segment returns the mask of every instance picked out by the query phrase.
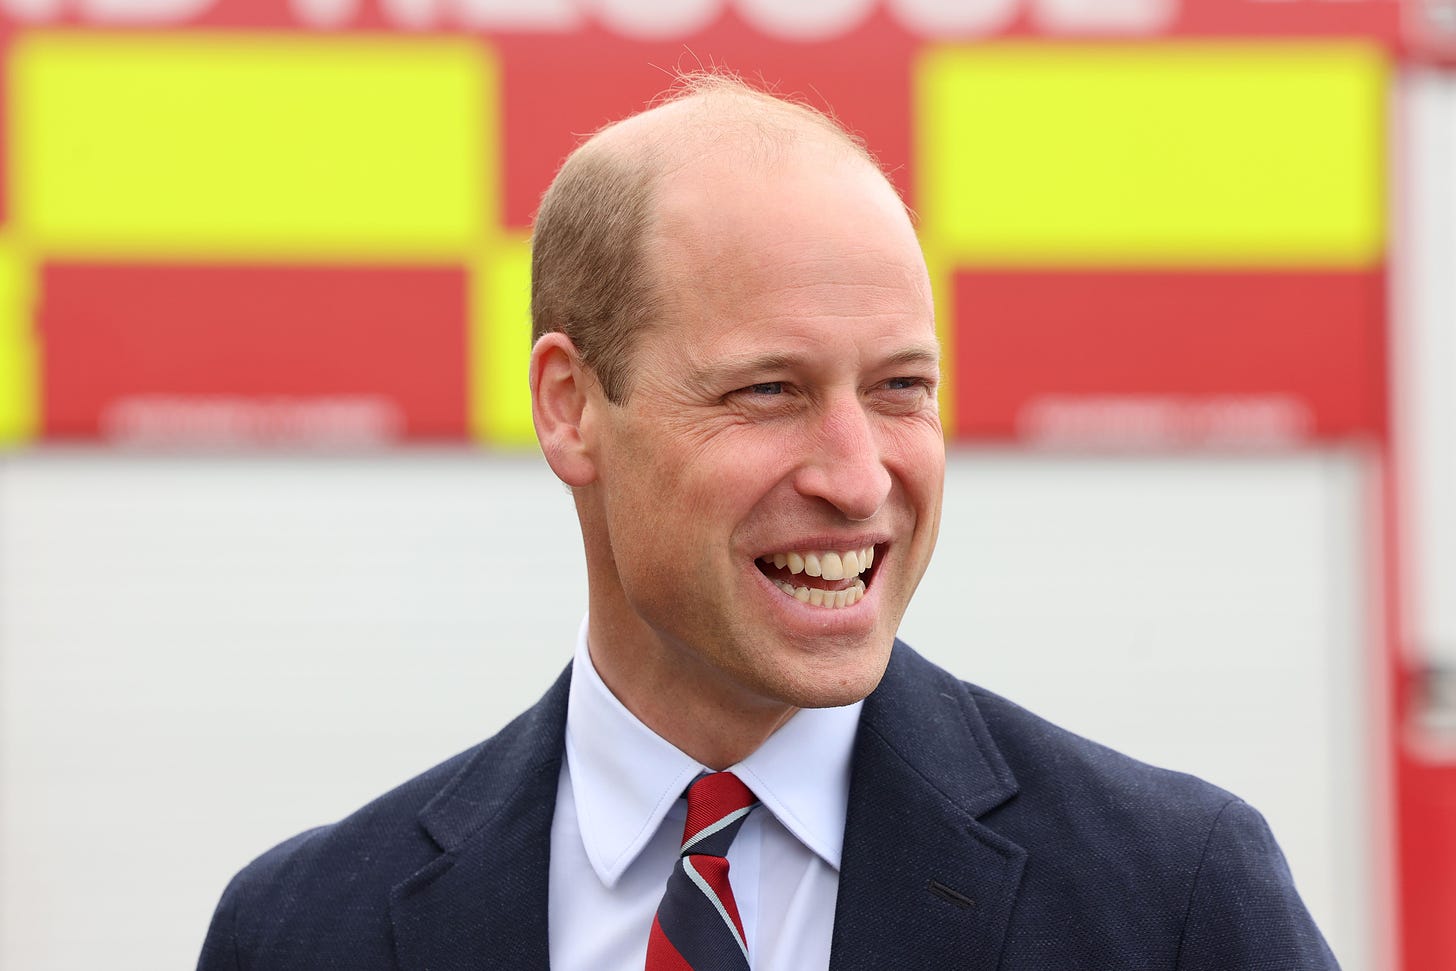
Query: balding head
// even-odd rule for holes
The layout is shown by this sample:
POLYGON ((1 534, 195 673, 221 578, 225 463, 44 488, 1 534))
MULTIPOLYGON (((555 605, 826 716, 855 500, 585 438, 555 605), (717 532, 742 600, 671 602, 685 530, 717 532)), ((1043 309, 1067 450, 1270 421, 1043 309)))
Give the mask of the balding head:
POLYGON ((651 242, 657 189, 667 176, 700 161, 713 158, 755 170, 767 169, 788 155, 811 152, 879 167, 861 142, 820 111, 760 91, 729 75, 710 74, 686 77, 654 108, 601 129, 570 155, 544 196, 535 223, 532 245, 532 299, 533 341, 552 331, 565 332, 612 402, 624 402, 631 388, 631 352, 634 336, 660 316, 663 294, 656 276, 651 242))

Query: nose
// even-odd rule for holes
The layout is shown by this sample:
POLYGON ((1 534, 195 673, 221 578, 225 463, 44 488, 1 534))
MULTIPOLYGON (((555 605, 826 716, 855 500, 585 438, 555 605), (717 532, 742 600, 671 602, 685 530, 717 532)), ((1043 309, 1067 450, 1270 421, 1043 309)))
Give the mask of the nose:
POLYGON ((795 489, 802 495, 823 499, 832 505, 848 520, 858 522, 872 519, 887 499, 891 488, 891 477, 884 463, 882 444, 874 426, 875 419, 858 400, 835 404, 820 415, 811 433, 812 441, 794 478, 795 489))

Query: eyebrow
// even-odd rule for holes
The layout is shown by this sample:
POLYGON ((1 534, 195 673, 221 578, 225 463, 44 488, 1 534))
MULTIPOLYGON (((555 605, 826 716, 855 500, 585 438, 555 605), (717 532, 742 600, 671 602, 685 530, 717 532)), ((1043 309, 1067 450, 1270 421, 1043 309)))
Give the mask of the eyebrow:
POLYGON ((903 365, 908 366, 929 365, 938 367, 941 359, 941 351, 938 343, 929 343, 908 347, 896 352, 888 357, 885 362, 888 365, 903 365))
MULTIPOLYGON (((694 371, 697 377, 708 382, 735 380, 761 373, 791 371, 804 367, 808 359, 806 356, 792 353, 774 352, 719 360, 706 364, 694 371)), ((929 366, 938 368, 941 357, 939 344, 927 343, 905 347, 885 357, 876 367, 880 368, 929 366)))

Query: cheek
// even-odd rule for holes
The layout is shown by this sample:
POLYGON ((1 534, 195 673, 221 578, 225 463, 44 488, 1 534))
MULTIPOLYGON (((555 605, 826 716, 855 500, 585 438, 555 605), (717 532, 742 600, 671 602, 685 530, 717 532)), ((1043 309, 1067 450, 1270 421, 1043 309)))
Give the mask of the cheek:
POLYGON ((771 490, 777 482, 787 479, 798 461, 804 437, 779 428, 747 425, 722 428, 716 434, 695 443, 693 449, 685 454, 679 471, 684 486, 697 494, 703 503, 728 509, 748 506, 771 490))
POLYGON ((945 466, 945 447, 943 435, 938 422, 918 422, 910 425, 900 425, 887 432, 881 443, 886 465, 918 494, 928 491, 938 495, 943 483, 945 466))
MULTIPOLYGON (((756 463, 746 454, 719 440, 697 441, 674 435, 641 435, 623 443, 611 456, 607 478, 609 502, 618 535, 631 535, 635 547, 680 547, 696 536, 731 529, 742 497, 748 493, 748 480, 756 463)), ((690 555, 680 548, 679 555, 690 555)))

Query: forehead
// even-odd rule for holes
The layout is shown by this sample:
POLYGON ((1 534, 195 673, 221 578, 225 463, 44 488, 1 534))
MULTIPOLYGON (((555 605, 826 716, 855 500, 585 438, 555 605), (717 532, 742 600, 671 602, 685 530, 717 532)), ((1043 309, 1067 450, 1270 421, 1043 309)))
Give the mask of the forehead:
POLYGON ((886 178, 870 163, 839 146, 814 141, 770 155, 721 148, 663 172, 656 184, 653 199, 653 236, 667 245, 666 257, 689 251, 718 256, 723 250, 764 248, 855 228, 870 241, 883 246, 897 246, 923 266, 918 243, 903 204, 886 178))
POLYGON ((757 165, 728 157, 707 158, 664 176, 655 198, 654 220, 646 255, 668 311, 664 324, 670 329, 708 321, 716 338, 738 339, 770 333, 787 334, 832 323, 842 332, 893 339, 933 336, 933 316, 928 276, 919 244, 901 201, 884 177, 871 164, 840 152, 804 151, 769 164, 757 165))

